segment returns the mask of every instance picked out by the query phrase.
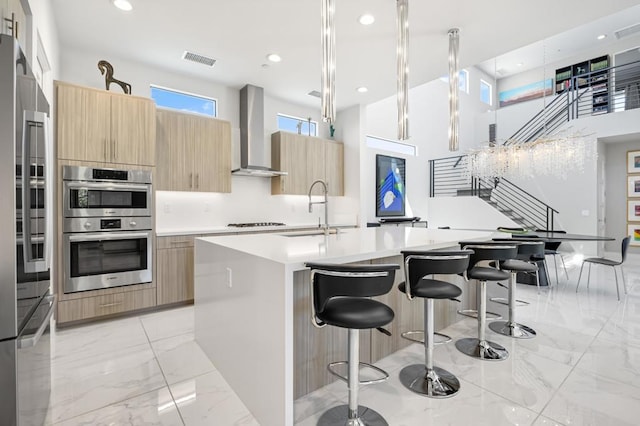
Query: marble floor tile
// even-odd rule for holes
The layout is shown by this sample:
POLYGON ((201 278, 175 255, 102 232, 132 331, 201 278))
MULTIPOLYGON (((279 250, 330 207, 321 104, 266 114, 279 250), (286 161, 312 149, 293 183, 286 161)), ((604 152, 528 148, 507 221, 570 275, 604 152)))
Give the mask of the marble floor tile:
POLYGON ((78 361, 72 360, 58 362, 52 366, 52 388, 50 402, 50 418, 54 423, 75 417, 81 414, 119 402, 166 386, 164 378, 151 348, 146 344, 139 346, 108 352, 78 361))
POLYGON ((194 332, 194 306, 188 306, 162 311, 142 316, 140 319, 150 341, 154 341, 166 338, 194 332))
POLYGON ((172 384, 200 375, 210 372, 215 370, 214 366, 196 342, 192 333, 188 333, 183 335, 155 341, 151 344, 166 380, 168 384, 172 384))
POLYGON ((56 426, 139 426, 146 425, 169 426, 180 426, 184 425, 168 388, 164 388, 141 395, 73 418, 56 424, 56 426))
POLYGON ((87 358, 102 354, 148 343, 147 337, 138 317, 108 321, 54 330, 52 334, 52 356, 53 362, 63 359, 69 360, 87 358))
MULTIPOLYGON (((373 409, 383 416, 390 425, 399 426, 446 425, 530 425, 536 418, 537 414, 510 401, 485 391, 470 383, 461 380, 461 389, 455 397, 444 399, 431 399, 413 393, 406 389, 400 382, 397 375, 392 375, 387 382, 363 388, 360 397, 360 404, 373 409)), ((315 426, 322 412, 320 412, 296 424, 302 426, 315 426)))
POLYGON ((169 386, 182 418, 187 426, 202 426, 219 425, 232 426, 259 425, 248 410, 218 372, 215 371, 204 375, 178 383, 169 386))
POLYGON ((607 340, 604 338, 597 338, 585 352, 577 366, 577 368, 588 371, 592 373, 640 388, 640 345, 631 345, 607 340))
MULTIPOLYGON (((541 411, 570 372, 572 367, 523 350, 519 350, 514 346, 506 346, 511 355, 504 361, 483 361, 473 358, 461 353, 452 345, 437 355, 438 365, 459 377, 480 387, 512 401, 517 404, 537 412, 541 411)), ((499 343, 497 339, 491 339, 499 343)))
POLYGON ((640 393, 637 388, 579 369, 575 369, 563 384, 542 413, 546 417, 553 419, 567 425, 604 426, 629 426, 638 424, 640 393))
POLYGON ((566 426, 561 423, 557 421, 547 418, 543 416, 539 416, 533 424, 532 426, 566 426))

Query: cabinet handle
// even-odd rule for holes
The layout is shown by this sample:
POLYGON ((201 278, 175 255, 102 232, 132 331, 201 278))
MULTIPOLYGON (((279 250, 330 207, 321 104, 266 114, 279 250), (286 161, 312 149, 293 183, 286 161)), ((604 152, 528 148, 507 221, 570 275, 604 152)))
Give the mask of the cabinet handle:
POLYGON ((105 308, 120 305, 124 304, 123 303, 123 301, 121 301, 117 302, 104 304, 100 304, 99 307, 100 308, 105 308))
POLYGON ((116 160, 117 162, 117 151, 116 142, 114 138, 111 142, 112 144, 112 153, 114 163, 116 160))
POLYGON ((196 174, 196 182, 195 186, 198 190, 199 186, 199 174, 200 173, 196 174))
POLYGON ((103 141, 103 157, 105 160, 106 161, 108 159, 107 154, 107 141, 105 138, 103 141))
POLYGON ((193 187, 193 173, 190 173, 189 176, 189 188, 192 189, 193 187))

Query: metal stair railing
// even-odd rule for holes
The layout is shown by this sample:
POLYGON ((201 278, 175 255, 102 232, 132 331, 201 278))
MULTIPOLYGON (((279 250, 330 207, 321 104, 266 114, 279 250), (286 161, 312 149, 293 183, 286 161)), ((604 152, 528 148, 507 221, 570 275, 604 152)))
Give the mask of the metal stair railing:
POLYGON ((484 200, 525 228, 535 229, 540 228, 553 230, 558 211, 507 179, 503 178, 487 179, 489 178, 468 177, 465 172, 467 155, 430 160, 430 197, 447 196, 476 196, 484 200))

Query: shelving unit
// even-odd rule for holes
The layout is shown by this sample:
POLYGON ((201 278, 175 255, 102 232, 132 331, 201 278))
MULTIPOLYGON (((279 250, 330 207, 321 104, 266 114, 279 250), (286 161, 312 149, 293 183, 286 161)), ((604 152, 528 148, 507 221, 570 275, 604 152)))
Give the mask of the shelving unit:
POLYGON ((608 55, 592 59, 590 62, 590 69, 591 77, 590 86, 592 90, 592 113, 596 114, 609 112, 609 73, 608 69, 610 65, 609 56, 608 55))
POLYGON ((593 59, 557 69, 555 74, 556 88, 556 94, 560 94, 565 92, 574 88, 585 88, 590 87, 592 94, 592 114, 596 114, 609 112, 609 72, 610 60, 608 55, 604 55, 593 59))

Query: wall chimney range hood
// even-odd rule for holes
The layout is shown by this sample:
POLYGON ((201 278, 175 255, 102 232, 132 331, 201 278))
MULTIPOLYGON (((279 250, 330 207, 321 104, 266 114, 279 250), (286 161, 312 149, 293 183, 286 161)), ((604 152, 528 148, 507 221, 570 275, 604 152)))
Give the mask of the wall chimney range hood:
POLYGON ((265 158, 264 127, 264 89, 260 87, 247 84, 240 91, 240 168, 231 171, 235 175, 262 177, 272 177, 276 176, 287 175, 287 172, 278 171, 270 168, 270 162, 265 158))

